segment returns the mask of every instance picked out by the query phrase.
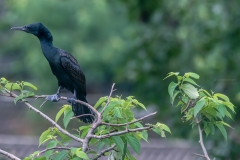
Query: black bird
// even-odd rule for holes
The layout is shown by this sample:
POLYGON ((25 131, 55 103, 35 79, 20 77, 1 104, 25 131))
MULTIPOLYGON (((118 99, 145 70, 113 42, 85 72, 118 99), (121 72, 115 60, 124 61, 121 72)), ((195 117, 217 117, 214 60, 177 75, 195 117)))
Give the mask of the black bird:
POLYGON ((58 81, 58 89, 56 94, 45 97, 48 101, 56 102, 60 100, 60 90, 64 88, 70 91, 74 94, 74 98, 68 98, 68 102, 72 104, 72 109, 75 116, 80 116, 79 119, 86 123, 93 123, 94 119, 92 110, 85 106, 74 101, 76 99, 83 101, 87 103, 86 96, 86 83, 85 76, 83 72, 76 59, 72 55, 65 51, 61 49, 54 47, 52 43, 53 39, 51 32, 41 23, 33 23, 35 24, 30 24, 20 27, 14 27, 10 30, 18 30, 35 35, 39 39, 43 53, 50 65, 52 72, 56 77, 58 81), (82 114, 86 114, 85 116, 82 114))

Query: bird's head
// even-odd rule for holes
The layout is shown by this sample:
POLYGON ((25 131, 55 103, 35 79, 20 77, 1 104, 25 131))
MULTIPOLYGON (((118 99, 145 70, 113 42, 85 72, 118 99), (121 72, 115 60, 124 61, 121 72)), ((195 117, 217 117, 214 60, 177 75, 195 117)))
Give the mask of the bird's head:
POLYGON ((11 30, 17 30, 24 31, 24 32, 32 34, 36 36, 41 40, 43 39, 45 40, 52 41, 52 39, 53 41, 52 36, 49 30, 41 23, 32 23, 34 24, 29 24, 24 26, 18 27, 12 27, 11 30))

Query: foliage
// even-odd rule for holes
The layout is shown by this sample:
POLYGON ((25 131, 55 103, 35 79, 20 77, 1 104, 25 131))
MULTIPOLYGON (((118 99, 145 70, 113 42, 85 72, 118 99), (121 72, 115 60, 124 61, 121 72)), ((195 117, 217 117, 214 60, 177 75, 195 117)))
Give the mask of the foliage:
POLYGON ((231 113, 235 113, 234 105, 230 102, 229 98, 225 95, 220 93, 214 93, 212 90, 210 94, 207 90, 200 87, 193 79, 199 79, 200 76, 198 74, 190 72, 186 73, 182 76, 179 75, 179 72, 170 72, 166 78, 173 76, 177 76, 177 83, 171 82, 168 87, 168 91, 170 96, 170 100, 172 104, 177 96, 179 98, 176 106, 181 107, 181 112, 183 115, 182 120, 191 123, 192 127, 197 123, 195 119, 197 117, 202 120, 199 120, 203 126, 203 130, 207 137, 209 133, 215 134, 215 128, 218 128, 221 132, 227 141, 227 133, 224 126, 233 128, 223 120, 226 117, 232 119, 231 113))
MULTIPOLYGON (((170 129, 164 124, 158 122, 155 124, 144 124, 143 119, 155 114, 153 113, 139 119, 135 118, 133 110, 135 108, 139 108, 146 110, 145 106, 132 96, 129 96, 124 99, 120 96, 114 97, 110 97, 111 93, 109 96, 101 97, 92 108, 98 110, 94 112, 95 121, 91 124, 83 125, 76 129, 74 129, 76 133, 71 135, 73 135, 81 140, 82 144, 82 148, 80 143, 78 147, 71 147, 71 143, 74 139, 67 134, 62 132, 58 127, 60 126, 51 127, 42 133, 39 139, 39 146, 46 145, 46 151, 37 151, 25 158, 25 160, 56 159, 56 160, 65 159, 77 160, 78 159, 95 159, 96 157, 105 156, 113 157, 120 156, 120 159, 131 160, 135 160, 135 159, 129 150, 128 145, 138 154, 140 154, 141 148, 140 140, 148 141, 148 131, 151 130, 157 133, 162 137, 166 137, 165 132, 171 133, 170 129), (84 143, 87 143, 87 151, 84 150, 84 143), (46 155, 41 156, 42 152, 46 155), (62 148, 62 152, 58 150, 62 148), (103 150, 110 149, 107 151, 103 150)), ((25 89, 26 86, 36 89, 35 86, 28 82, 19 82, 13 83, 1 77, 0 86, 1 91, 5 95, 15 97, 14 102, 27 100, 25 99, 33 96, 35 94, 25 89), (14 96, 12 92, 16 90, 21 92, 19 95, 14 96), (33 94, 26 94, 31 93, 33 94)), ((74 117, 71 106, 69 105, 64 105, 56 115, 55 120, 56 124, 63 114, 63 123, 66 130, 68 125, 74 117)), ((112 87, 111 94, 113 90, 113 89, 112 87)))

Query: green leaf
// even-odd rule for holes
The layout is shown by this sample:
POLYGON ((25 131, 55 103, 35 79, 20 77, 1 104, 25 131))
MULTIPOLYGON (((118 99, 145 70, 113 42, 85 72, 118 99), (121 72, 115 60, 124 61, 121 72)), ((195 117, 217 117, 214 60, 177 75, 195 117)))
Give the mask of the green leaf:
POLYGON ((24 82, 23 85, 26 86, 27 86, 35 90, 37 90, 37 87, 32 84, 28 82, 24 82))
POLYGON ((201 78, 200 77, 198 74, 191 72, 187 72, 189 73, 185 73, 187 74, 191 77, 197 79, 201 78))
POLYGON ((171 132, 168 126, 164 124, 161 123, 160 127, 164 130, 170 133, 171 133, 171 132))
POLYGON ((22 89, 19 84, 15 83, 8 83, 5 85, 5 89, 6 88, 11 91, 12 90, 21 90, 22 89))
POLYGON ((128 143, 137 154, 140 155, 140 143, 137 138, 133 136, 128 135, 126 136, 127 140, 128 143))
POLYGON ((189 84, 182 84, 181 88, 184 92, 185 93, 187 94, 190 99, 195 99, 199 97, 198 91, 197 90, 193 85, 189 84))
POLYGON ((179 91, 175 91, 175 93, 174 93, 172 98, 170 98, 170 101, 172 105, 174 101, 174 100, 179 93, 181 92, 179 91))
POLYGON ((56 123, 60 117, 64 112, 66 109, 71 108, 71 106, 69 105, 64 105, 62 109, 60 110, 59 111, 56 116, 55 121, 56 123))
POLYGON ((24 100, 25 98, 26 97, 22 94, 20 94, 20 95, 15 98, 14 97, 14 101, 15 105, 19 100, 24 100))
POLYGON ((215 93, 214 96, 216 96, 228 102, 230 101, 228 97, 226 95, 219 93, 215 93))
POLYGON ((119 105, 119 101, 113 101, 109 103, 109 104, 105 109, 103 113, 103 117, 105 117, 108 113, 109 115, 109 113, 112 109, 118 105, 119 105))
POLYGON ((58 153, 54 156, 52 160, 65 160, 65 159, 67 156, 69 151, 65 150, 63 151, 62 151, 58 153))
POLYGON ((134 98, 133 103, 139 106, 145 110, 147 111, 146 107, 141 103, 139 102, 135 99, 134 98))
POLYGON ((188 82, 197 86, 199 86, 195 81, 190 78, 185 78, 184 81, 188 82))
POLYGON ((204 129, 204 131, 206 135, 206 137, 209 135, 210 131, 210 127, 208 126, 207 125, 204 129))
POLYGON ((142 131, 141 133, 143 137, 143 138, 147 143, 148 141, 148 132, 146 131, 142 131))
POLYGON ((89 159, 86 153, 80 150, 77 150, 76 153, 77 156, 84 159, 89 159))
POLYGON ((196 117, 196 116, 203 107, 204 106, 206 102, 205 98, 203 98, 199 100, 194 107, 194 117, 196 117))
POLYGON ((235 113, 234 106, 231 102, 223 102, 223 104, 229 108, 231 110, 232 110, 233 113, 235 113))
POLYGON ((230 126, 230 125, 223 121, 221 121, 219 122, 226 126, 231 128, 234 129, 234 128, 230 126))
POLYGON ((117 146, 119 149, 121 153, 123 153, 124 145, 124 143, 120 136, 112 136, 114 137, 110 137, 112 138, 114 142, 117 146))
POLYGON ((215 122, 215 124, 221 132, 225 139, 226 141, 227 139, 227 133, 222 123, 217 122, 216 124, 215 122))
POLYGON ((226 110, 225 106, 221 104, 222 105, 218 105, 216 108, 223 118, 224 116, 225 118, 226 110))
POLYGON ((45 140, 46 138, 47 140, 48 135, 51 135, 50 132, 51 134, 51 130, 49 129, 45 131, 44 131, 41 135, 39 139, 39 147, 45 140))
POLYGON ((168 76, 163 79, 164 80, 174 75, 177 76, 178 76, 179 72, 171 72, 166 75, 168 76))
POLYGON ((108 97, 106 95, 105 97, 101 97, 96 103, 94 106, 94 108, 96 108, 102 104, 102 103, 108 99, 108 97))
MULTIPOLYGON (((49 142, 46 148, 49 148, 56 147, 56 146, 58 142, 55 140, 53 140, 49 142)), ((45 151, 45 155, 48 160, 49 158, 53 152, 55 150, 50 150, 46 152, 45 151)))
POLYGON ((172 101, 173 98, 173 93, 178 84, 174 82, 171 82, 168 87, 168 92, 172 101))
POLYGON ((125 139, 124 143, 124 147, 122 156, 122 160, 124 160, 126 156, 127 150, 127 141, 125 139))
POLYGON ((63 122, 65 129, 66 129, 69 122, 70 122, 70 118, 72 118, 74 114, 72 111, 72 109, 66 109, 64 112, 64 117, 63 122))
POLYGON ((97 151, 100 151, 105 144, 102 140, 99 144, 98 142, 97 151))
POLYGON ((211 131, 212 135, 216 134, 215 133, 215 128, 213 123, 209 123, 209 124, 211 131))
POLYGON ((115 107, 114 110, 114 115, 119 118, 124 118, 122 116, 122 112, 121 108, 117 107, 115 107))

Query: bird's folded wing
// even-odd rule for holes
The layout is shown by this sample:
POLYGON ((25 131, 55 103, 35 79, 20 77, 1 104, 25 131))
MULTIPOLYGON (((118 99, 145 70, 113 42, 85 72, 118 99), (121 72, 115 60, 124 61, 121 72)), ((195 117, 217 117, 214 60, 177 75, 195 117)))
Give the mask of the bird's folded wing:
POLYGON ((86 85, 85 84, 85 76, 81 68, 78 64, 76 60, 70 55, 68 54, 63 54, 65 53, 61 54, 61 61, 62 65, 66 72, 74 81, 80 85, 79 83, 86 85))

